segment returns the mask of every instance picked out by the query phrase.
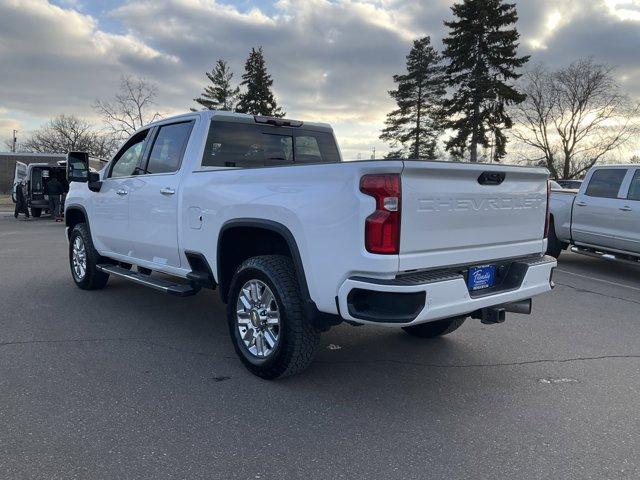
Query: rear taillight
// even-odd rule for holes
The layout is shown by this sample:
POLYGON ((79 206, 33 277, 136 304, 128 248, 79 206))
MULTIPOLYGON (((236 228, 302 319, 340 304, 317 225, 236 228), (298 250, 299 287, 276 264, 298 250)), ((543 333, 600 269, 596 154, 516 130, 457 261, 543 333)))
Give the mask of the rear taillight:
POLYGON ((545 222, 544 235, 544 239, 548 238, 550 225, 550 198, 551 186, 551 182, 552 181, 548 180, 547 185, 547 192, 546 213, 545 222))
POLYGON ((368 252, 378 254, 398 254, 400 242, 401 200, 401 183, 399 174, 376 174, 363 176, 360 185, 361 192, 374 198, 376 202, 376 210, 365 220, 365 245, 368 252))

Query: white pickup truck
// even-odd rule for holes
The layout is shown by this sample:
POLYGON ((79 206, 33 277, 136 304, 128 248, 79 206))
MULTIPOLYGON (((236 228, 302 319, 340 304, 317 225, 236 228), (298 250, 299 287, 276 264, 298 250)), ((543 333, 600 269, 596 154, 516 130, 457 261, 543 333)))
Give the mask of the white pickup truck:
POLYGON ((638 264, 640 260, 640 165, 594 166, 586 176, 579 190, 553 190, 550 198, 551 222, 548 249, 548 254, 558 258, 562 251, 570 246, 573 252, 606 259, 638 264))
POLYGON ((104 288, 111 274, 178 296, 194 295, 200 288, 217 288, 227 307, 228 323, 235 351, 249 370, 265 379, 298 373, 310 363, 321 332, 341 322, 401 327, 413 335, 429 338, 450 333, 471 316, 487 323, 501 323, 507 312, 530 313, 532 297, 550 290, 556 260, 546 255, 545 229, 548 210, 548 172, 542 169, 474 164, 415 161, 342 162, 331 127, 324 124, 211 111, 190 113, 156 122, 136 132, 100 173, 87 173, 85 154, 69 153, 68 165, 71 184, 65 207, 71 271, 74 282, 82 289, 104 288))

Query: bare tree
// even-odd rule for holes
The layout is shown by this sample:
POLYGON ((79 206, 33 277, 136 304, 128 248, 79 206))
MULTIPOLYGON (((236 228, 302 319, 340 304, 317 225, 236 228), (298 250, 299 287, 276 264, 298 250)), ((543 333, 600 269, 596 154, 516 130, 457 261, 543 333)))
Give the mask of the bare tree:
POLYGON ((127 76, 123 76, 121 80, 120 89, 111 100, 97 100, 93 107, 102 117, 115 136, 119 138, 127 137, 143 126, 161 117, 155 109, 157 94, 157 87, 142 78, 127 76))
POLYGON ((97 131, 92 124, 87 121, 72 115, 59 115, 37 130, 21 144, 21 150, 28 152, 49 153, 66 153, 70 151, 87 151, 90 156, 103 159, 109 158, 117 146, 117 140, 111 136, 97 131))
POLYGON ((527 160, 545 164, 554 178, 567 179, 580 177, 598 161, 608 157, 630 140, 638 130, 636 116, 640 110, 638 105, 632 103, 628 96, 621 92, 620 86, 614 77, 612 67, 597 63, 592 59, 583 59, 553 73, 539 66, 526 74, 523 79, 522 91, 528 95, 526 101, 514 107, 517 126, 513 133, 515 137, 540 155, 527 160))

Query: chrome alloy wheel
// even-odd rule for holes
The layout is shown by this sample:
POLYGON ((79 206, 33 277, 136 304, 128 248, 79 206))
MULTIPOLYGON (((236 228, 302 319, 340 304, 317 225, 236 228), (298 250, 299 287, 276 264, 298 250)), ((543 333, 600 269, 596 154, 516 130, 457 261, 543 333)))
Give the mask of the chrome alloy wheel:
POLYGON ((262 281, 254 279, 244 284, 238 296, 236 310, 237 327, 244 345, 251 354, 261 359, 265 359, 274 351, 278 344, 280 331, 280 314, 276 300, 270 288, 262 281))
POLYGON ((83 239, 79 236, 76 236, 73 242, 72 253, 72 268, 74 276, 77 281, 82 281, 86 275, 87 265, 86 251, 83 239))

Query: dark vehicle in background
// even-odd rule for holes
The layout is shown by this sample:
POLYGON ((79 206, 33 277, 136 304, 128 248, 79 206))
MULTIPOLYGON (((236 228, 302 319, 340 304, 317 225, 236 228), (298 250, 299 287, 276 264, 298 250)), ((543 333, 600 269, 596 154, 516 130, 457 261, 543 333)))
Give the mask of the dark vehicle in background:
POLYGON ((66 162, 61 162, 57 165, 52 165, 45 163, 34 163, 27 165, 21 162, 16 162, 12 194, 13 201, 16 202, 16 188, 19 183, 26 183, 25 199, 33 217, 40 217, 43 211, 50 211, 50 205, 47 193, 47 185, 51 179, 56 178, 62 183, 65 195, 68 191, 69 187, 66 177, 66 162))
POLYGON ((583 182, 582 180, 557 180, 557 182, 562 188, 566 189, 579 190, 583 182))

